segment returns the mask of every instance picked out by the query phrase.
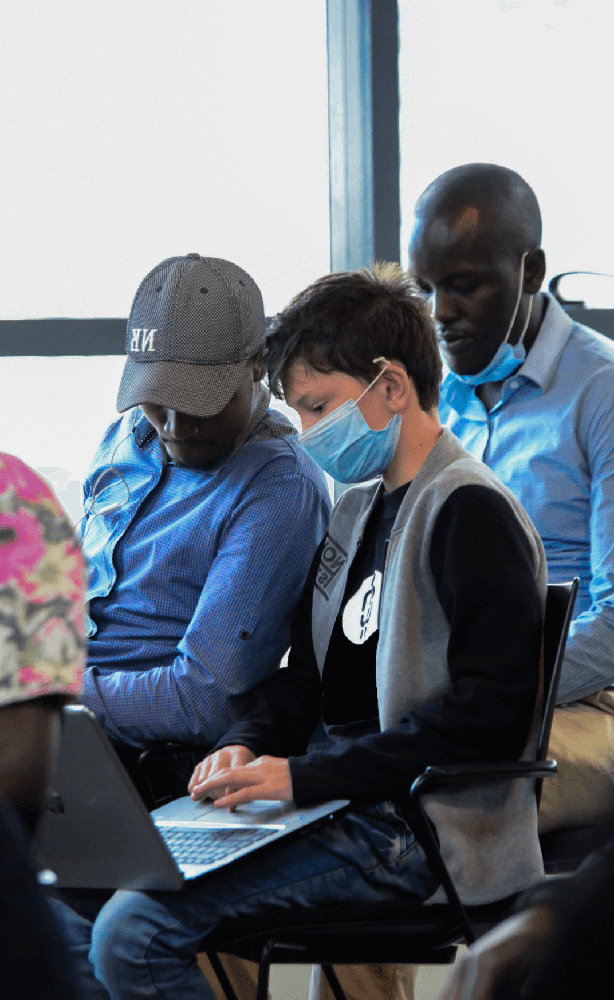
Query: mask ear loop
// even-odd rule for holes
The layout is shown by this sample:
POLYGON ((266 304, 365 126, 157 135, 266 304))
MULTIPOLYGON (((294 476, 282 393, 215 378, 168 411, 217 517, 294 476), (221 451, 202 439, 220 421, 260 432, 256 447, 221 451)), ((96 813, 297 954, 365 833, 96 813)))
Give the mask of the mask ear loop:
MULTIPOLYGON (((522 295, 524 278, 524 261, 529 252, 524 252, 521 257, 520 276, 517 296, 513 314, 505 337, 502 343, 508 343, 517 315, 522 295)), ((520 346, 523 342, 528 327, 532 312, 533 296, 531 296, 529 309, 527 315, 521 334, 515 346, 520 346)))
POLYGON ((519 346, 523 344, 524 338, 527 331, 530 320, 532 313, 532 307, 534 299, 534 295, 531 295, 530 300, 529 307, 524 325, 521 333, 516 345, 513 346, 519 346))
POLYGON ((384 357, 380 357, 373 359, 373 363, 383 363, 384 366, 378 373, 372 381, 365 389, 355 402, 358 404, 363 397, 369 392, 372 387, 388 368, 391 363, 384 357))

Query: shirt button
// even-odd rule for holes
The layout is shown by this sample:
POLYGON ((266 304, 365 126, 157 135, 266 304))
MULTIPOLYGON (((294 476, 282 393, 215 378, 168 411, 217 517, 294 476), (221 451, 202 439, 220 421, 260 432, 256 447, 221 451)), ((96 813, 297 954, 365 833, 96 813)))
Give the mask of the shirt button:
POLYGON ((516 380, 513 380, 510 384, 510 388, 514 389, 518 388, 519 384, 520 383, 516 380))

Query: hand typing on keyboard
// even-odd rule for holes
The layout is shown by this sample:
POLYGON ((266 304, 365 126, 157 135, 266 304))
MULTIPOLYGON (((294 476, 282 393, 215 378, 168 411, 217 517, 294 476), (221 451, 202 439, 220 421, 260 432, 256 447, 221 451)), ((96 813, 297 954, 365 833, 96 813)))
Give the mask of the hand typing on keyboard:
POLYGON ((232 809, 241 804, 258 799, 291 801, 293 797, 289 767, 287 759, 264 756, 257 758, 245 747, 236 746, 223 748, 197 766, 191 779, 188 788, 193 799, 212 798, 216 800, 216 807, 232 809), (243 751, 234 754, 227 751, 243 751))
POLYGON ((230 745, 220 749, 204 759, 195 769, 188 785, 188 789, 195 801, 204 798, 216 799, 235 790, 230 786, 213 789, 209 792, 196 794, 195 789, 200 787, 206 780, 215 776, 222 771, 242 766, 255 760, 256 758, 252 751, 241 745, 230 745))

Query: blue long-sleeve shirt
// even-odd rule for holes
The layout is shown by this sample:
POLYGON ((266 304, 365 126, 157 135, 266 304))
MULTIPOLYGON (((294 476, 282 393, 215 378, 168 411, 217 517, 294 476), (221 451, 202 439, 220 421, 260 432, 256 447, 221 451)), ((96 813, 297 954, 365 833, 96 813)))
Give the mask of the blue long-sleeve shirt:
POLYGON ((440 415, 470 453, 484 461, 520 500, 538 530, 546 551, 550 582, 560 582, 579 575, 580 586, 559 688, 559 703, 567 703, 614 684, 614 342, 573 321, 550 296, 548 306, 536 339, 522 367, 504 382, 500 401, 488 412, 471 387, 460 385, 449 372, 443 379, 440 415))
POLYGON ((289 644, 290 621, 314 553, 326 529, 331 505, 321 472, 296 442, 295 430, 281 413, 267 408, 269 395, 260 390, 260 400, 246 441, 215 475, 167 463, 154 431, 139 410, 132 431, 133 413, 127 414, 109 428, 91 468, 85 488, 86 509, 97 498, 82 526, 83 546, 90 565, 90 648, 83 692, 83 702, 94 711, 112 739, 136 746, 168 738, 210 747, 224 733, 240 708, 242 696, 275 670, 289 644), (112 456, 113 466, 121 476, 108 471, 112 456))

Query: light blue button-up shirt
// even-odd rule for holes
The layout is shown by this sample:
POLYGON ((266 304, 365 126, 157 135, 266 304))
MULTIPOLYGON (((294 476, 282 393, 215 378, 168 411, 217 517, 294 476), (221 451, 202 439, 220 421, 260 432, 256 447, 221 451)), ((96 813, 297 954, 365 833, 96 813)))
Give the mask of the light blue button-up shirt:
POLYGON ((440 416, 471 454, 483 460, 522 502, 542 538, 548 561, 550 582, 561 582, 579 575, 580 587, 559 688, 559 703, 569 702, 614 684, 614 342, 572 320, 551 296, 539 333, 523 365, 503 383, 501 400, 488 412, 471 387, 458 382, 448 370, 442 386, 440 416))

